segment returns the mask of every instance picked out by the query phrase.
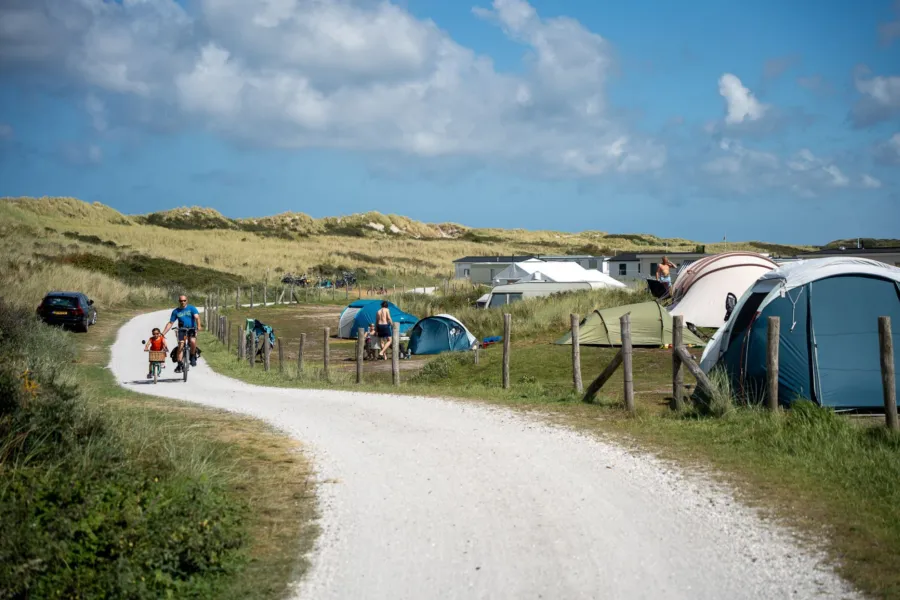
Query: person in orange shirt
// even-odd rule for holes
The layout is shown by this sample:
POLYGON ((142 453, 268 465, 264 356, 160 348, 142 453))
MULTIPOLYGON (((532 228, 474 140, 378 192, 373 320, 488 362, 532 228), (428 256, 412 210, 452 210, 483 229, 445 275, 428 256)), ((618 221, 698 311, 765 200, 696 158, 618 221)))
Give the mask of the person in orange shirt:
MULTIPOLYGON (((161 333, 159 328, 153 328, 151 337, 147 342, 145 346, 145 352, 152 351, 163 351, 168 353, 168 349, 165 338, 161 333)), ((148 380, 153 378, 152 369, 147 376, 148 380)))

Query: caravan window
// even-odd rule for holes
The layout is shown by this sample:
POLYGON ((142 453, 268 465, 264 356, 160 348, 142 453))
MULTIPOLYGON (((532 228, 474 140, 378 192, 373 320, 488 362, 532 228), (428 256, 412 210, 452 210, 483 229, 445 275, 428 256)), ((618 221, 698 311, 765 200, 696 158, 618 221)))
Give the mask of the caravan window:
POLYGON ((489 308, 493 308, 501 306, 507 304, 506 294, 498 293, 500 294, 493 294, 489 304, 489 308))
POLYGON ((500 293, 492 295, 489 305, 489 308, 494 308, 522 300, 522 293, 510 293, 506 294, 500 293))

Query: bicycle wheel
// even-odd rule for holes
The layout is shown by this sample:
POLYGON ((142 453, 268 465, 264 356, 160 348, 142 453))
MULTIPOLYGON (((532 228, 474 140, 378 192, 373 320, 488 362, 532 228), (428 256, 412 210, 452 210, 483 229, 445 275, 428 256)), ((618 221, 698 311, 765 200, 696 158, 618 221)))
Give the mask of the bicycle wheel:
POLYGON ((183 381, 186 382, 188 378, 188 372, 190 365, 190 349, 189 342, 185 339, 185 345, 182 354, 182 365, 183 381))
POLYGON ((153 379, 153 384, 157 384, 159 372, 159 365, 155 363, 152 367, 153 379))

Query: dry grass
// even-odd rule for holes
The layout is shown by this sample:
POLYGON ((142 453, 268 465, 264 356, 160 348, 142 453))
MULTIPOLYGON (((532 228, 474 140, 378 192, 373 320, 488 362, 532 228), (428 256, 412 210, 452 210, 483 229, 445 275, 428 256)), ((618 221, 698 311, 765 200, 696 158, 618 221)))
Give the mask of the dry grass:
MULTIPOLYGON (((147 223, 172 223, 165 212, 160 218, 126 216, 104 205, 86 203, 70 198, 42 198, 38 199, 3 199, 0 203, 0 221, 31 226, 42 240, 58 242, 60 237, 45 227, 59 232, 73 230, 85 235, 93 235, 142 254, 184 262, 185 260, 259 281, 269 267, 273 277, 281 272, 304 273, 320 265, 332 268, 366 269, 368 281, 389 283, 397 280, 425 282, 452 276, 452 261, 465 255, 550 254, 651 250, 692 251, 697 243, 688 240, 647 235, 611 235, 597 231, 574 233, 493 229, 467 229, 460 226, 423 224, 401 217, 371 213, 314 220, 305 215, 289 214, 255 219, 229 220, 208 209, 189 209, 202 217, 195 226, 206 227, 221 224, 221 228, 191 230, 188 235, 192 249, 186 258, 184 249, 185 231, 147 223), (367 226, 368 222, 393 224, 410 234, 380 233, 367 226), (452 231, 456 239, 424 236, 437 228, 452 231), (254 232, 231 227, 259 229, 254 232)), ((751 243, 733 244, 728 249, 754 249, 751 243)), ((707 252, 723 250, 723 244, 706 244, 707 252)))
POLYGON ((7 291, 3 295, 10 304, 30 308, 36 307, 47 292, 52 290, 65 291, 81 291, 94 300, 98 307, 145 306, 163 302, 169 298, 163 289, 142 285, 129 285, 105 275, 69 266, 32 260, 8 260, 0 272, 0 289, 7 291))

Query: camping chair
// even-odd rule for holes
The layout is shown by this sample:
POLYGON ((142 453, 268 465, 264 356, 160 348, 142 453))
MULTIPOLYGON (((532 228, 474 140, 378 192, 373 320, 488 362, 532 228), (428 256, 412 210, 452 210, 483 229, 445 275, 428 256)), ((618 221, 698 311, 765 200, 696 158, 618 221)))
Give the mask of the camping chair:
POLYGON ((667 289, 665 284, 662 282, 652 278, 647 278, 646 281, 648 286, 648 290, 657 302, 662 305, 665 306, 671 303, 671 284, 667 289))

